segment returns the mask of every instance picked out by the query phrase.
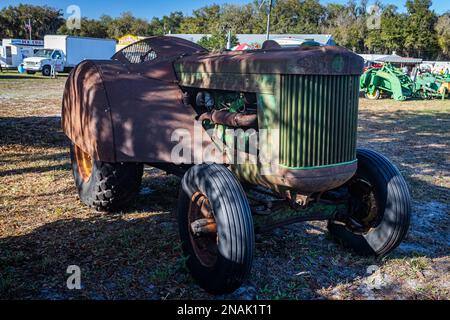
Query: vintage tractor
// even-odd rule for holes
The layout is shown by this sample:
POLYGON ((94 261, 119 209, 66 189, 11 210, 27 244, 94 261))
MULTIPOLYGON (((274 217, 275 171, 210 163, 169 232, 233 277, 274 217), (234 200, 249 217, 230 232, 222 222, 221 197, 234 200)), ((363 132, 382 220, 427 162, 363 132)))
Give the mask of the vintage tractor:
POLYGON ((188 268, 201 287, 213 294, 231 292, 239 287, 250 275, 255 244, 255 232, 264 232, 283 225, 304 221, 320 220, 328 222, 328 229, 333 238, 362 255, 384 256, 399 245, 407 232, 410 218, 410 195, 405 181, 397 168, 383 155, 369 149, 357 149, 357 131, 359 79, 363 69, 363 60, 348 50, 334 46, 305 46, 283 48, 271 41, 266 42, 262 49, 239 52, 222 51, 210 53, 194 43, 173 37, 153 37, 133 44, 119 52, 108 61, 84 61, 70 73, 64 93, 62 114, 63 130, 70 139, 73 173, 80 198, 86 204, 98 210, 115 211, 127 208, 139 190, 145 164, 182 177, 178 205, 179 230, 188 268))

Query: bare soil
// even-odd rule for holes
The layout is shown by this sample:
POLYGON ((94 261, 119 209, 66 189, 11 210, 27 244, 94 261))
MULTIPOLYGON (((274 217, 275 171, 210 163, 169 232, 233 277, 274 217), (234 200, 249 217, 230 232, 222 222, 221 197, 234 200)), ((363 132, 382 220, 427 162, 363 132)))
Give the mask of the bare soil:
POLYGON ((411 101, 397 102, 385 99, 374 101, 362 99, 359 126, 359 145, 382 152, 396 163, 408 182, 414 199, 411 229, 404 243, 388 257, 377 259, 358 257, 330 240, 324 223, 307 223, 291 225, 257 237, 255 260, 251 279, 240 289, 231 295, 216 297, 208 295, 195 284, 186 270, 179 243, 176 218, 174 212, 180 179, 152 168, 146 168, 141 193, 131 211, 113 215, 96 212, 82 205, 78 199, 71 174, 67 140, 60 128, 60 107, 65 78, 51 79, 0 73, 0 299, 282 299, 450 299, 450 145, 450 100, 411 101), (69 291, 66 286, 68 265, 79 265, 82 272, 82 290, 69 291))

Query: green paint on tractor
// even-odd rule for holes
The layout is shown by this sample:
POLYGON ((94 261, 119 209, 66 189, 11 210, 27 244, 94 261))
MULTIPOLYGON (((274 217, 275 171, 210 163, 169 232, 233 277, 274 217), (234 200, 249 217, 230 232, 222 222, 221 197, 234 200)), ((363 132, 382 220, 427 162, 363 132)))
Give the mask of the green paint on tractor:
POLYGON ((449 97, 450 87, 450 76, 446 75, 436 75, 429 73, 424 73, 424 74, 417 76, 415 83, 416 89, 421 95, 423 99, 432 98, 438 98, 445 99, 449 97))

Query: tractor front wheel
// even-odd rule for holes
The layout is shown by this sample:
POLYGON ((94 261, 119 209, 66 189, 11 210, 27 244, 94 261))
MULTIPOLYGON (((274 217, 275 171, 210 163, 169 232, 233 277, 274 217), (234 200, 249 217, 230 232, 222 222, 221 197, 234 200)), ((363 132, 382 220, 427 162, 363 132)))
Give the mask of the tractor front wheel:
POLYGON ((178 210, 179 230, 187 266, 193 277, 203 289, 212 294, 219 294, 230 293, 238 289, 249 276, 252 265, 254 246, 254 237, 253 222, 250 207, 245 194, 239 182, 232 173, 225 166, 201 164, 193 167, 183 176, 179 197, 178 210))
POLYGON ((70 149, 71 153, 72 170, 79 196, 81 201, 87 205, 94 208, 99 211, 115 212, 126 208, 136 196, 140 188, 143 172, 143 164, 139 163, 110 163, 93 160, 89 155, 76 145, 72 144, 70 149))
POLYGON ((363 255, 384 256, 396 248, 404 238, 409 228, 411 205, 411 200, 409 191, 405 181, 398 169, 384 156, 374 151, 366 149, 357 149, 358 166, 357 173, 346 185, 350 199, 350 215, 343 221, 329 221, 328 228, 332 237, 359 254, 363 255))

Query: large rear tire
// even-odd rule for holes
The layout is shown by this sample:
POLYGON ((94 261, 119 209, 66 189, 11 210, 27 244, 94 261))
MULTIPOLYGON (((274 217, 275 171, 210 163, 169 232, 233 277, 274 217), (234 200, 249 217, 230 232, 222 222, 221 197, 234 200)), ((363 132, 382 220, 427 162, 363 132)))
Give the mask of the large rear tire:
POLYGON ((245 194, 240 184, 231 171, 220 165, 210 165, 204 164, 192 167, 184 176, 179 196, 178 211, 179 227, 183 250, 187 260, 187 265, 193 277, 203 289, 212 294, 219 294, 230 293, 239 288, 248 277, 252 266, 254 247, 254 233, 252 216, 249 204, 245 194))
POLYGON ((99 211, 115 212, 127 208, 138 193, 141 184, 143 172, 143 164, 139 163, 110 163, 94 160, 86 153, 76 146, 72 144, 70 149, 71 153, 72 170, 75 182, 79 195, 81 201, 90 207, 94 208, 99 211))
POLYGON ((374 151, 366 149, 358 149, 357 155, 358 161, 358 171, 346 186, 351 197, 352 209, 352 215, 347 222, 329 221, 328 229, 333 238, 362 255, 383 256, 389 253, 399 245, 407 233, 410 221, 411 199, 407 185, 399 170, 384 156, 374 151))

